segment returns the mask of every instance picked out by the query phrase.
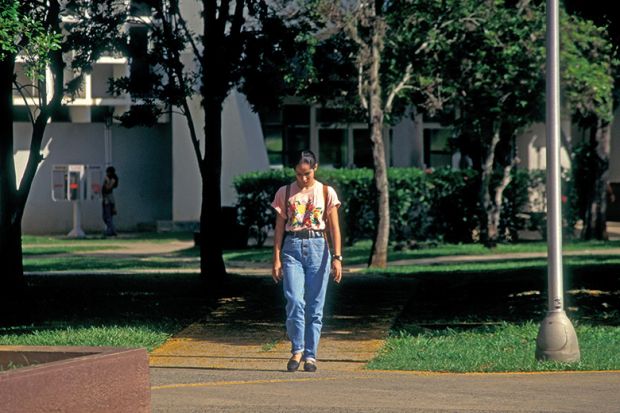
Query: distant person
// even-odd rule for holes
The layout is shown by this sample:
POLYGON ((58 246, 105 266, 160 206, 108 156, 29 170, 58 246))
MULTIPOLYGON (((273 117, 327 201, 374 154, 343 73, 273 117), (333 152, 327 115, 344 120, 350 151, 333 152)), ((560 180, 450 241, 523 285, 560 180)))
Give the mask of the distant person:
POLYGON ((105 176, 102 188, 103 210, 103 220, 106 226, 104 234, 106 236, 115 236, 117 235, 112 217, 117 214, 115 199, 113 193, 114 189, 118 187, 118 176, 116 175, 115 168, 110 165, 106 170, 106 176, 105 176))
POLYGON ((301 151, 295 166, 296 181, 279 188, 271 205, 277 211, 274 240, 274 250, 272 276, 275 282, 283 281, 283 288, 286 301, 286 330, 292 345, 291 351, 292 355, 287 364, 287 370, 294 373, 304 360, 304 371, 313 372, 317 370, 316 359, 322 324, 323 310, 330 271, 336 284, 341 281, 342 268, 341 242, 338 215, 338 209, 341 204, 334 189, 315 180, 315 173, 318 167, 317 159, 311 151, 301 151), (333 255, 330 254, 327 233, 331 236, 333 255))

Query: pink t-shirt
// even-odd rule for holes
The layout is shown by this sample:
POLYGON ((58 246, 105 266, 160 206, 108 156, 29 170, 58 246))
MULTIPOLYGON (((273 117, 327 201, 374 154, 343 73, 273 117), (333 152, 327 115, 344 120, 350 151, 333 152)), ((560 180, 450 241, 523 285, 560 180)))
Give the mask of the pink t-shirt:
POLYGON ((323 184, 316 180, 312 188, 300 189, 297 183, 290 184, 290 193, 288 202, 285 201, 286 193, 286 185, 279 188, 271 205, 277 212, 281 216, 286 219, 288 215, 288 219, 285 227, 285 231, 316 230, 324 230, 326 226, 323 218, 325 210, 329 214, 332 208, 338 208, 341 204, 333 187, 328 187, 327 200, 324 201, 323 184), (287 207, 288 214, 285 211, 287 207))

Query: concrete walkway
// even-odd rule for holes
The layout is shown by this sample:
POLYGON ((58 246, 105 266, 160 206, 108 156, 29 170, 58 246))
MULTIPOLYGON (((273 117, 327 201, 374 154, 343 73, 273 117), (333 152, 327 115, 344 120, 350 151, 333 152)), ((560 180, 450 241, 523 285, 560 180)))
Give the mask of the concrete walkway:
POLYGON ((316 373, 291 373, 251 370, 179 369, 151 368, 153 413, 220 412, 245 412, 260 413, 283 412, 379 412, 384 413, 411 412, 543 412, 616 413, 620 411, 620 372, 592 373, 500 374, 433 374, 398 372, 376 372, 366 371, 346 372, 322 370, 316 373))

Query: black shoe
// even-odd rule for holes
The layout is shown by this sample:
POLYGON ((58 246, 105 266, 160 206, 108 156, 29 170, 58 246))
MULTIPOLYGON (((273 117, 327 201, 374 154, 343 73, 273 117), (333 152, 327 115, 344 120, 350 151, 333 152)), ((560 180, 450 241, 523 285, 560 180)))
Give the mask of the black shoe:
POLYGON ((292 358, 288 361, 287 366, 287 371, 292 372, 294 372, 298 370, 301 362, 296 360, 292 358))
POLYGON ((317 368, 316 362, 312 361, 306 361, 304 364, 304 371, 309 372, 316 372, 317 368))

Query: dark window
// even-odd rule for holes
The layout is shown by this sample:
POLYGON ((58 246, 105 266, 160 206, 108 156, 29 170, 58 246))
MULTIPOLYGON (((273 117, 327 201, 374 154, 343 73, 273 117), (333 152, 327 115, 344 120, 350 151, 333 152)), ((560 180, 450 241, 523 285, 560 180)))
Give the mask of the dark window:
POLYGON ((269 160, 270 165, 283 165, 283 148, 282 125, 272 124, 270 125, 263 125, 263 134, 269 160))
POLYGON ((280 165, 289 166, 296 161, 295 157, 299 151, 309 147, 310 134, 309 130, 310 118, 310 107, 307 105, 285 105, 281 110, 260 112, 260 116, 264 139, 269 159, 271 165, 280 165))
POLYGON ((340 168, 347 165, 346 137, 346 129, 321 129, 319 132, 319 146, 320 150, 319 155, 319 163, 322 165, 332 166, 336 168, 340 168))
POLYGON ((150 87, 150 68, 147 55, 148 49, 148 28, 139 26, 130 28, 129 52, 130 64, 130 86, 134 95, 141 96, 148 94, 150 87))
POLYGON ((261 123, 264 140, 270 165, 283 165, 283 136, 282 111, 278 109, 279 110, 260 111, 259 116, 261 123))
POLYGON ((91 123, 100 122, 105 123, 109 119, 110 119, 113 113, 113 108, 108 106, 92 106, 90 110, 91 110, 91 123))
POLYGON ((353 131, 354 143, 354 163, 356 167, 367 167, 372 168, 374 164, 373 160, 372 143, 370 139, 369 129, 357 129, 353 131))
POLYGON ((310 110, 309 106, 305 105, 286 105, 283 109, 283 114, 282 118, 285 125, 306 125, 306 126, 310 124, 310 110))
POLYGON ((297 160, 296 158, 299 151, 309 148, 310 132, 308 127, 287 126, 285 129, 284 144, 284 154, 283 165, 292 167, 297 160))
POLYGON ((339 109, 329 108, 318 108, 317 111, 317 121, 320 123, 344 123, 347 119, 346 114, 343 110, 339 109))
POLYGON ((449 129, 424 129, 424 162, 426 166, 436 168, 451 165, 452 154, 449 145, 449 140, 452 136, 452 131, 449 129))

